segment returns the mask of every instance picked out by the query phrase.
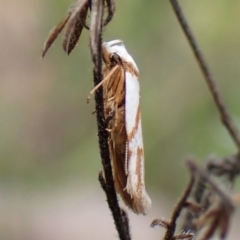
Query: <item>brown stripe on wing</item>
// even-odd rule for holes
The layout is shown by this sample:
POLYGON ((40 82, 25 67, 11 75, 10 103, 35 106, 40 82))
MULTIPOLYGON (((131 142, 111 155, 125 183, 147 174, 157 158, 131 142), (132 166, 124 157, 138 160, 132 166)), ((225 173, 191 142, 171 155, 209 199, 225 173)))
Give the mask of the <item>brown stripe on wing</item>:
POLYGON ((123 61, 123 63, 122 63, 125 70, 126 71, 130 72, 130 73, 138 78, 139 74, 138 70, 136 69, 132 63, 123 61))
POLYGON ((138 146, 137 153, 137 159, 136 172, 138 179, 137 185, 137 189, 141 189, 144 185, 142 170, 143 166, 142 167, 143 163, 143 153, 144 155, 143 150, 143 148, 139 147, 138 146))
POLYGON ((133 139, 136 134, 136 131, 137 133, 139 127, 142 127, 140 126, 139 126, 141 114, 140 111, 140 106, 138 106, 137 113, 135 120, 135 123, 133 128, 131 132, 129 133, 127 133, 128 142, 129 142, 133 139))

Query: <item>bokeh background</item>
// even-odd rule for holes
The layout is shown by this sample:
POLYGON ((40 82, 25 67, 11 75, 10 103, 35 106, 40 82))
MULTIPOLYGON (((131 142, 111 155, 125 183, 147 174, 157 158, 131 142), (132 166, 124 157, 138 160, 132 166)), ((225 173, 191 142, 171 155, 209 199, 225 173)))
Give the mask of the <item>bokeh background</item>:
MULTIPOLYGON (((91 64, 88 43, 89 39, 88 32, 84 31, 77 47, 69 57, 62 50, 60 37, 50 50, 44 60, 41 59, 41 49, 50 29, 63 18, 71 1, 65 0, 7 0, 0 0, 0 235, 2 240, 22 240, 109 239, 118 239, 104 196, 96 177, 101 167, 96 134, 96 120, 92 112, 94 108, 94 100, 87 104, 86 99, 93 85, 91 64)), ((116 1, 116 13, 114 19, 104 30, 103 40, 122 39, 130 53, 136 61, 140 70, 142 119, 145 149, 147 189, 153 200, 153 207, 148 216, 142 217, 129 213, 133 239, 160 239, 163 229, 149 229, 150 222, 155 218, 163 217, 168 218, 176 202, 188 180, 189 175, 184 163, 185 158, 192 157, 201 164, 211 154, 220 157, 231 155, 236 151, 235 147, 227 133, 220 123, 217 112, 202 76, 168 1, 156 1, 133 0, 129 1, 116 1)), ((187 17, 212 70, 225 101, 236 123, 240 128, 240 83, 239 79, 240 53, 240 2, 236 0, 221 1, 217 0, 185 0, 181 2, 187 17)), ((236 240, 238 215, 237 211, 229 239, 236 240)))

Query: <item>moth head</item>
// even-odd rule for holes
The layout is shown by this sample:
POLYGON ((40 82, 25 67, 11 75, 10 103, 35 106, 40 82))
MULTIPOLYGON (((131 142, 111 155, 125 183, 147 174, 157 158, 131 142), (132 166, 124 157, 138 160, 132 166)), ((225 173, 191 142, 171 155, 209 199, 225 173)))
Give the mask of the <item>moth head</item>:
POLYGON ((103 61, 107 64, 111 63, 112 59, 112 57, 118 55, 120 59, 121 58, 120 56, 122 52, 127 52, 124 45, 122 40, 111 40, 113 41, 105 42, 102 45, 102 53, 103 61))
POLYGON ((113 41, 105 42, 102 45, 102 53, 103 61, 104 61, 106 65, 111 64, 112 64, 112 60, 116 60, 116 55, 118 59, 118 60, 123 61, 121 62, 131 63, 136 70, 138 71, 136 64, 131 56, 127 51, 124 45, 122 40, 111 40, 113 41))

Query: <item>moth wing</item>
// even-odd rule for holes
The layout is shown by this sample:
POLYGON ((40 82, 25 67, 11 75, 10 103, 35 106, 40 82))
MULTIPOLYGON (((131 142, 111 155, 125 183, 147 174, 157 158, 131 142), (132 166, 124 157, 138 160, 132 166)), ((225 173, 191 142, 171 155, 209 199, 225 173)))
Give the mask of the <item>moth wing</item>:
POLYGON ((104 86, 105 116, 108 120, 108 129, 110 129, 109 147, 110 151, 113 169, 116 190, 122 195, 122 192, 126 185, 125 162, 126 138, 125 123, 125 115, 124 106, 119 106, 120 103, 124 101, 124 92, 123 92, 125 84, 124 79, 124 71, 122 67, 118 65, 110 71, 104 71, 104 77, 107 81, 102 85, 104 86))
POLYGON ((133 74, 127 71, 125 73, 125 116, 126 128, 127 140, 126 163, 127 169, 125 169, 128 176, 127 179, 126 190, 130 195, 134 202, 135 212, 146 214, 151 205, 151 201, 145 189, 144 174, 144 157, 143 146, 142 131, 140 109, 140 89, 138 77, 133 74))

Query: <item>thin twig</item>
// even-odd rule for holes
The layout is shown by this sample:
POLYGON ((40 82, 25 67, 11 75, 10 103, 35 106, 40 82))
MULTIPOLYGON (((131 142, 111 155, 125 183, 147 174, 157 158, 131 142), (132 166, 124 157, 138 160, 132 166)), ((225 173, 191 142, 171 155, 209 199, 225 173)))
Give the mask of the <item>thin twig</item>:
POLYGON ((206 166, 206 170, 213 175, 218 176, 224 176, 228 180, 231 185, 233 185, 236 178, 240 173, 240 154, 235 154, 231 156, 223 159, 208 159, 207 165, 206 166))
POLYGON ((229 229, 231 217, 234 210, 234 206, 230 197, 224 192, 222 190, 215 182, 211 180, 208 174, 199 167, 198 168, 197 164, 190 160, 188 160, 186 164, 192 174, 199 176, 199 180, 207 183, 209 187, 208 187, 211 192, 216 194, 217 198, 213 199, 209 207, 206 210, 194 223, 201 226, 208 224, 207 230, 204 233, 201 238, 201 240, 207 240, 218 230, 220 230, 220 238, 225 239, 229 229))
POLYGON ((227 202, 229 206, 233 207, 229 197, 219 188, 217 184, 210 179, 207 173, 198 167, 193 161, 189 160, 186 163, 187 166, 194 175, 196 173, 200 175, 201 179, 211 185, 211 189, 220 196, 223 201, 227 202))
POLYGON ((108 13, 107 17, 104 22, 104 26, 106 26, 112 19, 115 12, 115 5, 114 0, 106 0, 105 3, 106 1, 107 9, 108 9, 108 13))
POLYGON ((173 212, 169 226, 163 239, 166 240, 172 240, 174 236, 176 227, 176 222, 181 212, 185 207, 185 204, 190 193, 192 189, 194 182, 194 176, 195 175, 191 174, 191 177, 187 186, 183 194, 173 212))
POLYGON ((239 132, 228 112, 226 108, 215 83, 215 81, 207 65, 202 53, 201 52, 195 39, 186 20, 179 4, 177 0, 170 0, 170 2, 179 22, 185 34, 198 63, 203 74, 206 82, 213 98, 215 104, 219 112, 222 123, 226 128, 232 138, 238 149, 239 152, 240 150, 240 137, 239 132))
MULTIPOLYGON (((106 130, 107 126, 104 114, 103 95, 103 90, 101 85, 95 92, 96 113, 98 130, 99 145, 104 174, 104 178, 100 172, 99 179, 101 184, 106 194, 108 204, 113 216, 116 228, 118 232, 120 240, 131 240, 130 235, 127 214, 120 209, 114 186, 113 176, 112 171, 110 158, 108 144, 108 133, 106 130)), ((102 40, 102 32, 103 10, 104 0, 92 0, 91 12, 90 35, 90 42, 92 59, 94 66, 93 72, 94 80, 94 85, 97 86, 101 82, 102 78, 102 58, 101 54, 102 40)))
MULTIPOLYGON (((210 176, 223 177, 222 180, 225 185, 227 184, 228 188, 232 187, 236 178, 240 173, 240 158, 239 154, 236 154, 229 157, 227 157, 223 159, 217 159, 210 157, 206 160, 207 162, 205 169, 206 173, 210 176)), ((206 186, 207 182, 199 178, 199 180, 193 193, 193 198, 196 203, 196 204, 200 204, 205 211, 210 207, 211 203, 210 199, 209 198, 209 190, 206 186)), ((189 229, 193 232, 197 231, 195 223, 194 225, 194 219, 197 219, 200 215, 201 213, 196 211, 192 212, 193 211, 187 211, 183 221, 183 227, 182 227, 185 231, 189 229)))
POLYGON ((170 222, 163 219, 157 219, 153 220, 150 226, 152 227, 159 226, 164 227, 166 230, 165 237, 164 235, 163 240, 186 239, 192 239, 193 235, 192 233, 186 232, 182 232, 181 234, 175 235, 176 225, 176 223, 179 217, 181 212, 187 205, 187 199, 192 190, 192 189, 194 182, 195 179, 193 174, 192 173, 188 184, 182 196, 178 202, 172 214, 172 216, 170 222))

